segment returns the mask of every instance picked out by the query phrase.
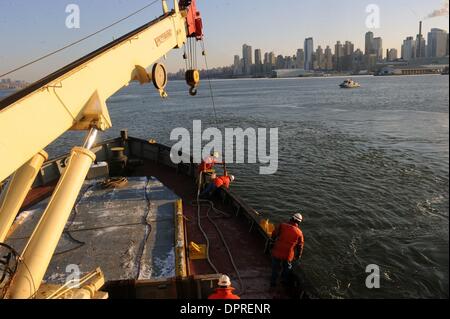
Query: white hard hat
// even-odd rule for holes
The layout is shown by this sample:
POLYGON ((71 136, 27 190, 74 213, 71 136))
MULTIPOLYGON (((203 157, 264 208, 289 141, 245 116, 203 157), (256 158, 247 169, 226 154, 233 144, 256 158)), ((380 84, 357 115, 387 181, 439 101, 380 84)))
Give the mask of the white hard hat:
POLYGON ((235 176, 233 175, 231 175, 229 176, 231 181, 234 181, 235 180, 235 176))
POLYGON ((292 218, 294 220, 300 223, 303 221, 303 217, 302 214, 298 213, 297 213, 293 215, 292 218))
POLYGON ((228 287, 231 286, 231 282, 230 278, 226 275, 221 275, 220 279, 219 277, 218 285, 220 286, 224 286, 228 287))
POLYGON ((213 156, 215 158, 219 158, 220 156, 219 152, 217 151, 211 151, 211 156, 213 156))

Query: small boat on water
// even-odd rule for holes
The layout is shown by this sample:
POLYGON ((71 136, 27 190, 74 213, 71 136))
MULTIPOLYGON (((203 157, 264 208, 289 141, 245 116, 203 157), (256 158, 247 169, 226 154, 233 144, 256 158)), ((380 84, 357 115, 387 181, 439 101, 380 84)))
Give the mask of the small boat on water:
POLYGON ((359 88, 360 86, 360 84, 359 83, 352 80, 352 79, 348 79, 346 80, 342 83, 340 85, 341 88, 359 88))

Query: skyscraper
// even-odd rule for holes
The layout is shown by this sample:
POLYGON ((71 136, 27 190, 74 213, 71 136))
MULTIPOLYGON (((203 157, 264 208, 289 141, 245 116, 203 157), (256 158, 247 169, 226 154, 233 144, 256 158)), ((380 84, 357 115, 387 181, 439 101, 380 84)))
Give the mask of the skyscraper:
POLYGON ((416 42, 413 37, 407 37, 403 42, 401 53, 403 59, 407 61, 414 59, 415 57, 416 46, 416 42))
POLYGON ((251 68, 253 63, 252 60, 252 47, 245 44, 243 46, 243 70, 245 75, 250 75, 251 73, 251 68))
POLYGON ((352 69, 353 61, 354 45, 352 42, 348 41, 346 41, 343 47, 343 52, 342 69, 345 70, 350 70, 352 69))
POLYGON ((339 41, 338 40, 335 46, 335 69, 339 71, 342 71, 343 67, 344 49, 342 43, 339 41))
POLYGON ((333 68, 333 56, 331 48, 328 46, 327 46, 324 53, 325 66, 325 70, 332 70, 333 68))
POLYGON ((276 57, 274 52, 270 52, 269 55, 269 62, 272 67, 275 66, 276 62, 276 57))
POLYGON ((380 61, 383 59, 383 49, 382 38, 380 37, 378 37, 373 39, 372 48, 373 46, 373 53, 377 55, 377 60, 380 61))
POLYGON ((259 74, 263 72, 262 55, 261 49, 256 49, 255 52, 255 71, 258 75, 259 74))
POLYGON ((275 65, 276 69, 284 69, 285 67, 285 60, 283 56, 282 55, 278 55, 276 58, 276 61, 275 65))
POLYGON ((370 32, 370 31, 366 33, 365 38, 365 55, 368 55, 373 53, 373 44, 374 36, 373 32, 370 32))
POLYGON ((233 70, 233 74, 236 75, 241 75, 242 73, 242 69, 241 60, 239 56, 240 55, 235 55, 234 57, 233 70))
POLYGON ((317 63, 316 68, 319 69, 325 69, 325 59, 324 52, 321 46, 319 45, 316 51, 316 59, 317 63))
POLYGON ((422 21, 420 21, 419 28, 419 33, 417 34, 416 41, 416 47, 415 58, 422 58, 426 57, 426 43, 424 38, 422 34, 422 21))
POLYGON ((255 52, 255 64, 259 65, 262 64, 262 54, 261 49, 256 49, 255 52))
POLYGON ((360 72, 364 67, 364 54, 360 49, 356 49, 351 56, 351 60, 349 68, 350 69, 354 72, 360 72))
POLYGON ((310 38, 306 38, 304 43, 305 59, 305 64, 304 68, 306 71, 310 71, 312 69, 313 59, 314 48, 313 39, 311 36, 310 38))
POLYGON ((264 73, 270 72, 269 71, 269 54, 267 51, 265 54, 264 52, 263 68, 264 73))
POLYGON ((348 41, 346 41, 344 45, 344 56, 349 56, 353 54, 354 52, 354 44, 352 42, 348 41))
POLYGON ((447 50, 448 44, 448 36, 447 32, 441 29, 433 28, 428 34, 428 57, 434 58, 437 57, 442 57, 446 56, 448 49, 447 50))
POLYGON ((303 69, 305 65, 305 53, 303 49, 298 49, 296 55, 296 67, 300 69, 303 69))
POLYGON ((398 53, 397 49, 391 48, 393 49, 388 50, 387 57, 387 61, 391 62, 396 60, 397 58, 398 60, 398 53))

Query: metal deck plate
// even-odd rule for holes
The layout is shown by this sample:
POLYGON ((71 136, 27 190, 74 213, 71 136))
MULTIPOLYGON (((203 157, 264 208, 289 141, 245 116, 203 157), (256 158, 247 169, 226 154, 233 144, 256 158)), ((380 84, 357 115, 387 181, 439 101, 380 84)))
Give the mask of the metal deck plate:
MULTIPOLYGON (((174 206, 178 197, 155 178, 137 177, 128 178, 128 184, 121 188, 111 189, 103 189, 100 184, 101 180, 87 181, 82 189, 78 202, 66 226, 67 231, 62 235, 54 256, 46 274, 45 281, 51 283, 60 283, 65 282, 69 275, 73 275, 73 271, 78 267, 82 274, 93 270, 97 267, 101 267, 107 281, 113 280, 154 279, 175 277, 175 243, 174 206)), ((23 221, 7 242, 21 252, 45 208, 46 203, 40 203, 28 211, 21 214, 23 221)))

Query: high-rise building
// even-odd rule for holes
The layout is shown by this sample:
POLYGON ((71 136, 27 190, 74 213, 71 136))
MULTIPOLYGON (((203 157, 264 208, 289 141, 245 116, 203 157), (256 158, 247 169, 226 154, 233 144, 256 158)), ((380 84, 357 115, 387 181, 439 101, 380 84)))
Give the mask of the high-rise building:
POLYGON ((245 75, 250 75, 253 62, 252 59, 252 47, 245 44, 243 46, 243 71, 245 75))
POLYGON ((450 45, 449 47, 450 41, 450 34, 447 34, 447 43, 446 48, 447 46, 446 52, 446 56, 449 56, 450 50, 450 45))
POLYGON ((295 68, 295 56, 287 56, 284 58, 285 62, 285 69, 290 69, 295 68))
POLYGON ((448 33, 445 31, 441 29, 433 28, 428 34, 428 57, 434 58, 437 57, 443 57, 447 55, 448 49, 448 33))
POLYGON ((305 53, 303 49, 298 49, 296 55, 296 67, 300 69, 303 69, 305 65, 305 53))
POLYGON ((370 55, 365 55, 364 58, 365 59, 364 63, 367 68, 368 71, 371 72, 375 71, 376 69, 377 60, 378 58, 376 54, 368 54, 370 55))
POLYGON ((343 69, 344 52, 344 48, 341 42, 339 41, 338 40, 335 46, 335 66, 334 68, 338 71, 342 71, 343 69))
POLYGON ((391 62, 397 60, 398 58, 398 53, 397 49, 393 48, 387 51, 387 61, 391 62))
POLYGON ((285 60, 283 56, 282 55, 278 55, 276 58, 276 66, 275 64, 276 69, 284 69, 285 67, 285 60))
POLYGON ((401 53, 402 59, 406 60, 407 61, 411 60, 415 58, 416 48, 416 42, 413 37, 407 37, 403 42, 401 53))
POLYGON ((365 55, 368 55, 373 53, 373 44, 374 36, 373 32, 370 32, 370 31, 366 33, 365 38, 365 55))
POLYGON ((348 70, 352 70, 353 66, 353 59, 354 49, 354 45, 352 42, 348 41, 346 41, 343 47, 343 48, 342 69, 347 71, 348 70))
POLYGON ((241 75, 242 73, 242 69, 241 60, 239 56, 240 55, 235 55, 234 57, 233 70, 233 74, 236 75, 241 75))
POLYGON ((270 52, 269 55, 269 62, 271 66, 275 66, 276 62, 276 57, 274 52, 270 52))
POLYGON ((420 21, 419 28, 419 33, 417 34, 416 41, 416 47, 415 58, 422 58, 426 57, 426 42, 423 36, 422 31, 422 21, 420 21))
POLYGON ((324 52, 321 46, 319 45, 316 51, 315 57, 316 59, 317 64, 316 65, 316 69, 320 69, 321 70, 325 69, 325 59, 324 52))
POLYGON ((416 43, 415 41, 416 47, 415 58, 425 58, 426 56, 426 43, 425 38, 421 35, 418 34, 416 38, 416 43))
POLYGON ((304 68, 306 71, 310 71, 312 69, 314 48, 313 39, 311 36, 310 38, 306 38, 304 43, 305 59, 305 64, 304 68))
POLYGON ((262 64, 262 54, 261 49, 256 49, 255 52, 255 64, 260 65, 262 64))
POLYGON ((269 53, 267 52, 265 53, 264 54, 264 59, 263 64, 266 65, 269 63, 269 53))
POLYGON ((351 56, 351 60, 349 70, 351 69, 352 71, 356 72, 360 72, 364 67, 364 54, 360 49, 356 49, 351 56))
POLYGON ((333 68, 333 56, 331 48, 328 46, 327 46, 324 52, 325 67, 325 70, 332 70, 333 68))
POLYGON ((261 49, 256 49, 255 52, 255 73, 259 74, 263 72, 262 56, 262 52, 261 49))
POLYGON ((343 48, 344 50, 344 56, 349 56, 353 54, 354 52, 354 44, 351 42, 350 41, 346 41, 343 48))
POLYGON ((382 39, 381 37, 377 37, 373 39, 373 51, 372 53, 377 55, 377 60, 380 61, 383 59, 383 48, 382 39))
POLYGON ((267 52, 265 53, 264 54, 263 69, 264 73, 269 73, 271 70, 271 68, 269 64, 269 53, 267 52))

